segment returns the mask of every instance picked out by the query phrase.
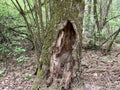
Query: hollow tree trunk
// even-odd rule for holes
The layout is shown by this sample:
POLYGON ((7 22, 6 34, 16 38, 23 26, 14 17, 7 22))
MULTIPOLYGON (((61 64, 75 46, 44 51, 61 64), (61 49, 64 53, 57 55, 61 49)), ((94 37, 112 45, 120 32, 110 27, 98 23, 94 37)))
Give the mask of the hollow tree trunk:
POLYGON ((37 76, 32 90, 37 90, 38 85, 40 81, 41 75, 46 74, 48 77, 47 82, 47 86, 50 86, 53 82, 57 80, 62 88, 62 89, 69 90, 70 90, 72 84, 77 77, 79 78, 80 74, 81 64, 81 56, 82 38, 82 29, 84 10, 84 0, 54 0, 52 6, 51 19, 48 25, 48 26, 44 40, 44 41, 40 58, 40 63, 38 69, 37 76))
MULTIPOLYGON (((48 79, 47 82, 48 88, 53 82, 54 81, 59 85, 60 85, 63 90, 65 89, 66 90, 70 90, 71 86, 71 84, 74 78, 78 76, 77 73, 78 71, 79 73, 79 68, 81 67, 77 66, 79 62, 79 66, 80 65, 79 60, 80 54, 78 55, 79 57, 77 57, 78 52, 77 54, 76 51, 78 45, 78 41, 80 43, 78 38, 79 36, 77 31, 75 30, 77 30, 74 26, 71 21, 67 20, 64 24, 61 29, 58 29, 58 33, 57 36, 54 41, 51 47, 50 64, 50 74, 48 79)), ((80 73, 79 74, 80 76, 80 73)))

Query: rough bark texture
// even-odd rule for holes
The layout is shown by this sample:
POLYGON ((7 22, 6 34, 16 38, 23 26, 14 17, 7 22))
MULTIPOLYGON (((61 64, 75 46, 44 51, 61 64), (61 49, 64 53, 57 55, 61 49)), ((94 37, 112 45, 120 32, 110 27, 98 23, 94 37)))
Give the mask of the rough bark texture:
POLYGON ((59 82, 60 84, 62 87, 62 88, 66 89, 70 89, 70 85, 72 82, 73 76, 75 75, 73 75, 75 71, 74 69, 75 63, 75 59, 74 61, 73 54, 74 54, 73 51, 76 47, 77 37, 77 32, 75 31, 73 26, 71 22, 68 20, 67 22, 66 20, 65 27, 64 25, 63 29, 59 30, 57 37, 51 48, 51 57, 50 55, 51 59, 50 58, 51 62, 50 71, 50 76, 47 83, 49 86, 52 82, 52 81, 56 79, 56 78, 61 80, 57 80, 58 84, 59 82))
POLYGON ((84 3, 79 1, 68 1, 62 0, 64 1, 55 1, 57 2, 56 4, 58 8, 56 8, 57 10, 57 15, 58 15, 60 19, 59 22, 62 22, 58 25, 55 26, 59 26, 56 28, 57 34, 57 35, 52 44, 50 51, 50 73, 49 77, 47 81, 47 85, 50 86, 55 80, 55 83, 58 83, 59 87, 61 87, 62 90, 70 90, 71 88, 71 83, 73 83, 74 79, 75 78, 79 77, 80 73, 79 71, 80 71, 81 54, 82 30, 82 25, 83 17, 84 3))
POLYGON ((64 88, 62 89, 70 90, 71 83, 75 80, 74 78, 79 76, 81 57, 82 38, 82 27, 84 11, 84 1, 80 0, 54 0, 52 4, 53 5, 51 8, 51 18, 49 23, 47 29, 44 39, 42 50, 40 58, 40 66, 38 67, 38 71, 37 76, 33 90, 37 90, 36 87, 38 87, 38 83, 40 83, 40 76, 44 74, 41 73, 46 73, 46 71, 49 71, 49 74, 47 73, 49 76, 47 81, 47 85, 50 86, 54 81, 58 81, 60 86, 64 88), (39 82, 38 80, 39 78, 39 82), (46 69, 47 68, 49 69, 46 69))

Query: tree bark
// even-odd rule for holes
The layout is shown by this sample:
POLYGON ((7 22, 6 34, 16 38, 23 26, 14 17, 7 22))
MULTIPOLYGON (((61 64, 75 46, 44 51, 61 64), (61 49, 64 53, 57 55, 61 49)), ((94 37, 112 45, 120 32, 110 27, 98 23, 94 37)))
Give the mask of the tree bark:
POLYGON ((54 0, 51 9, 51 18, 49 23, 47 29, 44 39, 42 50, 39 62, 40 63, 38 69, 37 76, 33 87, 32 90, 37 90, 41 79, 42 79, 41 74, 42 76, 46 76, 48 77, 47 82, 47 86, 50 86, 54 81, 56 84, 56 81, 60 83, 57 84, 60 85, 63 90, 70 90, 72 85, 72 83, 74 83, 77 78, 79 82, 79 78, 81 69, 81 57, 82 39, 82 29, 84 10, 84 0, 54 0))

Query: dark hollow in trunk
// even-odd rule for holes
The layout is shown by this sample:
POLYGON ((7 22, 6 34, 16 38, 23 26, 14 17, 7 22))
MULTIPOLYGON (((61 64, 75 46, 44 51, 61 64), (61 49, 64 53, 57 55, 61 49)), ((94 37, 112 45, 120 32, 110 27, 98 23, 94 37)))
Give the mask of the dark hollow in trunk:
POLYGON ((73 54, 72 52, 74 48, 73 48, 76 41, 77 35, 76 37, 76 32, 73 27, 72 23, 68 20, 66 24, 63 28, 64 29, 59 30, 58 34, 54 42, 51 51, 52 49, 50 57, 51 58, 50 63, 50 74, 48 79, 47 82, 48 88, 53 82, 53 81, 57 80, 57 81, 62 88, 62 90, 70 90, 71 86, 70 88, 73 78, 74 74, 73 76, 74 71, 75 61, 73 58, 72 54, 73 54))

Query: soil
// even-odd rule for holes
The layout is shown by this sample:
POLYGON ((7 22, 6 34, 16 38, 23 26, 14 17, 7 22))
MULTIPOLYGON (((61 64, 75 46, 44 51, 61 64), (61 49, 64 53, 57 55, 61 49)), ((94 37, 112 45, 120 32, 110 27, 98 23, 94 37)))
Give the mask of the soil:
MULTIPOLYGON (((120 50, 117 49, 115 50, 116 49, 112 50, 110 54, 105 56, 100 51, 88 50, 83 50, 82 66, 83 68, 82 76, 83 80, 83 84, 82 89, 74 89, 77 90, 120 90, 120 55, 116 56, 119 52, 120 50)), ((24 53, 26 60, 20 63, 19 64, 16 60, 16 58, 12 57, 3 61, 0 61, 0 70, 2 70, 4 71, 3 76, 0 77, 0 90, 31 90, 32 85, 35 77, 34 73, 36 69, 35 58, 36 60, 35 54, 34 56, 34 51, 27 51, 26 54, 24 53), (27 73, 32 74, 32 76, 26 78, 23 76, 27 73)), ((42 90, 41 88, 40 90, 42 90)), ((49 88, 48 90, 50 90, 49 88)), ((53 90, 52 88, 51 90, 53 90)))
POLYGON ((30 55, 28 56, 29 55, 24 55, 27 57, 25 58, 26 60, 22 62, 18 62, 17 63, 16 58, 12 58, 7 61, 7 60, 3 62, 2 60, 0 63, 0 70, 4 70, 3 76, 0 77, 0 90, 31 90, 31 87, 35 77, 34 73, 36 68, 35 61, 35 54, 34 56, 33 52, 29 52, 30 55), (31 75, 33 76, 27 76, 27 75, 25 76, 26 73, 31 75))
POLYGON ((116 51, 112 51, 109 55, 104 55, 99 51, 91 51, 83 52, 83 56, 84 56, 82 60, 82 64, 86 67, 86 69, 84 68, 82 76, 84 80, 84 83, 83 90, 120 90, 120 55, 116 56, 119 52, 117 51, 120 51, 120 50, 116 51))

